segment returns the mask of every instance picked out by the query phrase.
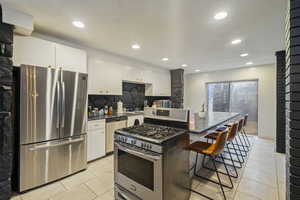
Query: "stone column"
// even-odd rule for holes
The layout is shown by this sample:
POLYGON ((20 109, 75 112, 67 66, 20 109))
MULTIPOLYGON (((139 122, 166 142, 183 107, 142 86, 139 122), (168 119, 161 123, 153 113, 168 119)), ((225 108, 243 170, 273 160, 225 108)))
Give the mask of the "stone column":
POLYGON ((276 53, 277 78, 277 115, 276 136, 276 151, 279 153, 285 153, 286 147, 286 136, 285 129, 286 131, 285 105, 285 73, 286 67, 285 69, 286 64, 285 59, 285 51, 279 51, 277 52, 276 53))
POLYGON ((286 200, 293 200, 300 199, 300 130, 300 27, 300 0, 288 0, 288 3, 286 17, 286 25, 285 29, 286 35, 285 39, 286 49, 286 119, 286 137, 287 139, 286 148, 286 200))
POLYGON ((0 4, 0 69, 0 200, 9 200, 11 195, 11 178, 13 158, 13 137, 11 111, 12 113, 13 92, 12 88, 13 84, 13 78, 12 71, 13 73, 12 60, 13 27, 10 25, 2 23, 2 10, 0 4))
POLYGON ((184 70, 182 69, 175 69, 177 70, 172 70, 170 71, 171 75, 171 95, 172 107, 175 108, 183 108, 184 92, 184 70))

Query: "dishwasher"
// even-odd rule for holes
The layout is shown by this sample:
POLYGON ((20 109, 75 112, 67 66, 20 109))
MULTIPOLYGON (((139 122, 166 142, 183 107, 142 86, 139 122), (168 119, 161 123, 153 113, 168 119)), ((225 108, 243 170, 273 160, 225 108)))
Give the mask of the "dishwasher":
POLYGON ((119 129, 127 127, 127 117, 125 116, 121 116, 123 117, 119 117, 107 118, 106 121, 106 154, 110 153, 114 151, 114 132, 119 129))

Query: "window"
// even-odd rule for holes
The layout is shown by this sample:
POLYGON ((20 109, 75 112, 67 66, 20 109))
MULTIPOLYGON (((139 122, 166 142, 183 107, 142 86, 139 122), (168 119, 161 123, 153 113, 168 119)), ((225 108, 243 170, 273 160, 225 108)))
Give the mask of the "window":
POLYGON ((257 134, 257 128, 258 114, 257 110, 258 106, 258 81, 235 81, 229 82, 211 83, 207 83, 208 111, 217 112, 237 112, 243 114, 247 114, 249 115, 248 119, 248 123, 246 129, 247 133, 257 134))

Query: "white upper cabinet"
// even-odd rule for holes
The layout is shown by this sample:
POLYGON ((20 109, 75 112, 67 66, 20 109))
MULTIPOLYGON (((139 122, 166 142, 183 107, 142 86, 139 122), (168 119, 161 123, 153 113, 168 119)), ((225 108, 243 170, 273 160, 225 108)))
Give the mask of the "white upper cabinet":
POLYGON ((14 65, 19 66, 22 64, 32 65, 36 66, 45 67, 52 66, 61 67, 65 70, 87 73, 87 55, 85 51, 78 49, 73 48, 52 42, 32 37, 22 36, 14 36, 14 48, 13 57, 14 65))
POLYGON ((85 51, 78 49, 59 44, 55 44, 56 50, 56 66, 61 67, 65 70, 72 71, 87 73, 87 55, 85 51))
POLYGON ((147 70, 147 68, 144 72, 144 82, 148 84, 152 84, 153 82, 153 71, 151 70, 147 70))
POLYGON ((153 83, 153 87, 152 92, 153 90, 153 96, 171 96, 171 85, 170 74, 167 72, 155 72, 154 75, 153 83))
POLYGON ((122 95, 122 66, 112 63, 104 62, 96 59, 90 58, 89 61, 89 66, 88 70, 89 78, 89 94, 112 95, 122 95))
POLYGON ((139 83, 145 83, 145 70, 137 67, 125 66, 124 65, 123 74, 123 80, 126 81, 134 82, 139 83))
POLYGON ((14 44, 13 61, 15 66, 20 66, 21 64, 38 66, 45 67, 51 66, 55 66, 55 43, 43 40, 37 38, 20 36, 15 36, 14 39, 14 44))

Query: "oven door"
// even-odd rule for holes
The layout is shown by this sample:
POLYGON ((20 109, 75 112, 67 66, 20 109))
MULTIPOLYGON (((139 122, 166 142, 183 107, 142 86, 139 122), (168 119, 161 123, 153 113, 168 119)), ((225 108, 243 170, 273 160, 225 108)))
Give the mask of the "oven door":
POLYGON ((131 192, 140 198, 144 200, 162 200, 162 195, 163 191, 162 184, 163 180, 162 173, 162 155, 147 151, 142 150, 127 146, 123 146, 122 144, 115 142, 115 149, 114 153, 115 165, 115 182, 122 187, 127 190, 131 192))

